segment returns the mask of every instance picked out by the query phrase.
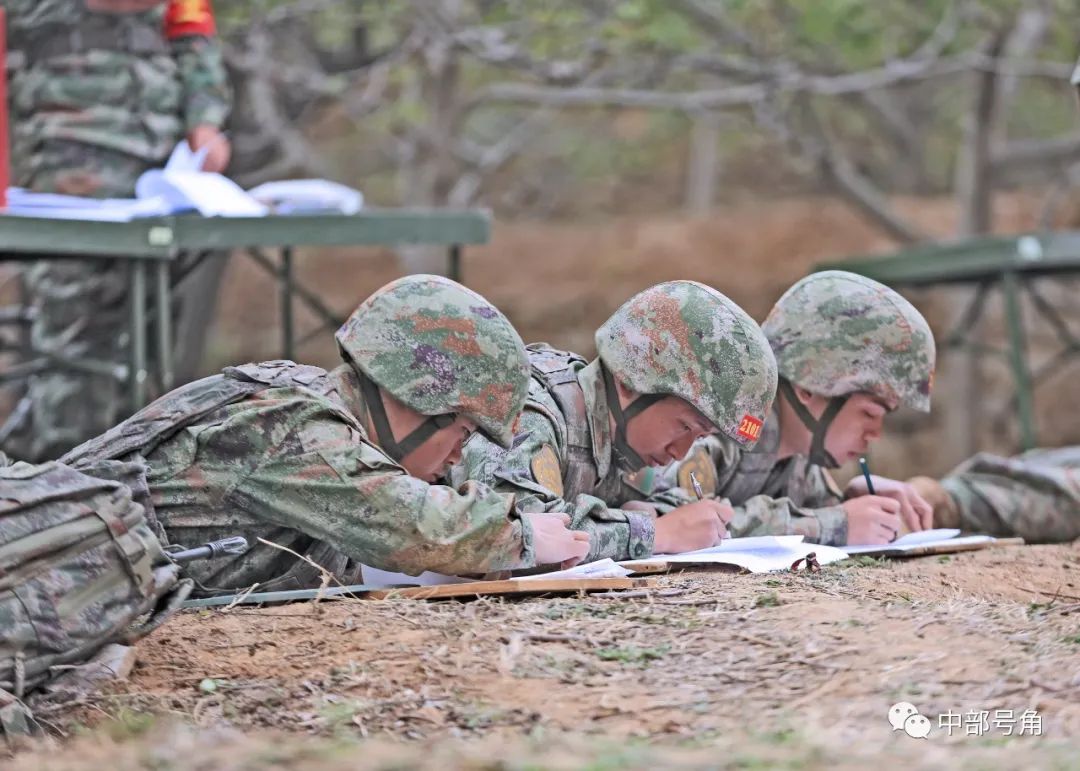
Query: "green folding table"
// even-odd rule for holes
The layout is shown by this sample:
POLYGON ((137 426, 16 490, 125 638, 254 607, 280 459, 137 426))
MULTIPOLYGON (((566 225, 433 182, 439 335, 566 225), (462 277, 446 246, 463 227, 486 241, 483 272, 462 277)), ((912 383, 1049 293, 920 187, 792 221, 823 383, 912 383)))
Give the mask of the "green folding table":
POLYGON ((148 353, 148 297, 153 293, 155 346, 159 380, 166 391, 173 386, 171 313, 159 311, 172 307, 169 266, 186 255, 222 250, 242 250, 276 278, 280 289, 283 358, 293 358, 294 344, 293 300, 304 302, 327 324, 342 322, 321 301, 318 295, 298 282, 294 275, 294 248, 301 246, 373 246, 427 245, 447 247, 447 275, 461 281, 464 245, 486 243, 490 236, 490 215, 486 210, 374 209, 351 215, 330 214, 244 218, 205 218, 195 214, 115 222, 0 216, 0 261, 40 259, 44 256, 124 260, 129 266, 130 361, 127 366, 108 362, 75 359, 49 354, 10 369, 0 381, 15 379, 45 368, 67 367, 111 374, 128 381, 132 410, 145 405, 150 364, 148 353), (268 256, 267 250, 279 250, 277 261, 268 256))

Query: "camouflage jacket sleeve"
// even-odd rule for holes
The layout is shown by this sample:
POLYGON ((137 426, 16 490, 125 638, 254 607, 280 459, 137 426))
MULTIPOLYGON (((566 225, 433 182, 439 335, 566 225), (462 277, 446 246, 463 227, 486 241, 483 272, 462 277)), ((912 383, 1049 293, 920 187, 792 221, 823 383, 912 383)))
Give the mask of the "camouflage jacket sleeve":
POLYGON ((217 38, 200 35, 191 35, 172 39, 170 43, 173 55, 177 63, 183 91, 182 104, 184 127, 186 133, 202 123, 220 127, 224 125, 230 111, 232 96, 224 64, 221 46, 217 38))
POLYGON ((331 544, 353 559, 378 568, 414 574, 428 570, 452 574, 486 572, 533 566, 532 530, 514 514, 512 497, 471 482, 460 489, 426 483, 409 475, 363 437, 358 430, 315 406, 303 409, 283 436, 229 492, 229 503, 278 524, 294 528, 331 544))
POLYGON ((843 545, 847 539, 847 516, 841 507, 842 495, 824 469, 809 463, 801 455, 777 461, 766 437, 749 451, 722 437, 711 436, 695 444, 686 458, 665 468, 656 478, 650 500, 664 506, 677 506, 688 501, 689 472, 693 470, 705 493, 727 499, 734 509, 734 516, 727 529, 735 537, 766 535, 801 534, 808 540, 829 545, 843 545))
MULTIPOLYGON (((566 462, 554 427, 548 418, 536 410, 527 408, 523 413, 513 447, 507 452, 477 434, 466 446, 462 463, 454 470, 453 481, 458 482, 468 479, 490 484, 497 490, 514 493, 521 511, 565 512, 571 516, 571 528, 588 532, 590 536, 590 551, 585 561, 608 558, 619 560, 646 557, 652 553, 654 537, 653 519, 648 513, 611 508, 601 498, 581 493, 568 500, 564 498, 561 479, 538 480, 546 476, 534 462, 541 453, 554 452, 554 462, 561 468, 566 462)), ((553 468, 554 477, 560 477, 560 468, 553 468)))

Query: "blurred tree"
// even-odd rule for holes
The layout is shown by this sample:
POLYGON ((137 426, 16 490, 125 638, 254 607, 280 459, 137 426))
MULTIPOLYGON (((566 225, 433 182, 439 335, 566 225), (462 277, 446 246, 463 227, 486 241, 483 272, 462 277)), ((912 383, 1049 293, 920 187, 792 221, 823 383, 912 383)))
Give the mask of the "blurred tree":
POLYGON ((573 210, 589 182, 609 180, 608 207, 620 206, 618 179, 648 179, 685 156, 685 202, 699 209, 710 205, 719 169, 731 160, 746 170, 745 150, 755 148, 761 165, 780 166, 789 182, 836 191, 899 242, 920 240, 924 235, 889 205, 890 194, 955 192, 961 199, 964 233, 990 229, 993 190, 1023 182, 1048 186, 1047 218, 1079 177, 1080 144, 1066 80, 1075 59, 1074 10, 1066 0, 929 0, 923 3, 866 3, 848 0, 559 0, 547 3, 483 0, 238 0, 223 5, 221 25, 237 87, 236 169, 243 182, 313 173, 360 185, 372 201, 412 205, 493 206, 505 213, 540 214, 573 210))

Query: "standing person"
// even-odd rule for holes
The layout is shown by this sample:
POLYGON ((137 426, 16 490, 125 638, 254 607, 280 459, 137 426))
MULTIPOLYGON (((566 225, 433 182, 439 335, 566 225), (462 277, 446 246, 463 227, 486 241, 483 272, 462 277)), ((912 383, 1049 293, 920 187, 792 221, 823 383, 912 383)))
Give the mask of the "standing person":
POLYGON ((323 568, 342 584, 359 583, 361 563, 396 572, 484 573, 580 560, 588 552, 588 535, 568 531, 564 514, 521 514, 512 496, 472 482, 455 489, 438 483, 470 434, 479 431, 498 444, 508 445, 528 391, 528 364, 523 343, 507 319, 483 297, 447 278, 417 275, 391 282, 362 303, 335 335, 344 363, 330 372, 284 360, 237 366, 166 394, 108 432, 77 447, 60 460, 95 477, 108 477, 114 469, 146 464, 141 479, 124 478, 146 508, 148 519, 163 542, 195 545, 235 535, 245 536, 250 548, 243 554, 192 564, 187 571, 207 593, 239 591, 257 584, 266 590, 318 587, 323 568))
MULTIPOLYGON (((12 135, 13 184, 35 191, 98 197, 132 197, 137 178, 147 169, 162 166, 176 143, 185 138, 195 150, 206 148, 205 171, 223 171, 231 149, 221 130, 229 112, 230 94, 209 0, 1 0, 7 12, 12 135)), ((124 263, 106 260, 49 260, 32 263, 24 272, 24 286, 35 315, 30 336, 36 351, 107 362, 123 361, 128 333, 125 310, 127 281, 124 263)), ((113 376, 64 369, 36 375, 29 381, 30 415, 12 454, 31 460, 50 459, 114 424, 123 411, 125 391, 113 376)), ((215 294, 222 261, 209 259, 200 270, 204 293, 215 294)), ((202 342, 199 332, 184 336, 183 345, 202 342)))
POLYGON ((465 446, 463 462, 451 472, 453 480, 475 479, 514 494, 524 510, 570 513, 573 527, 589 532, 592 546, 588 559, 629 559, 712 546, 722 538, 731 507, 716 500, 687 501, 657 521, 654 507, 637 502, 643 494, 624 480, 624 473, 665 464, 684 455, 695 439, 718 431, 736 446, 751 447, 757 439, 776 390, 776 365, 760 328, 738 305, 709 286, 689 281, 671 281, 651 287, 629 299, 596 332, 597 359, 591 360, 541 344, 528 347, 532 373, 526 408, 509 451, 477 436, 465 446))
POLYGON ((929 411, 936 352, 932 332, 922 315, 898 293, 875 281, 842 270, 815 273, 794 284, 775 305, 762 327, 776 358, 780 379, 776 404, 757 445, 747 449, 723 437, 709 437, 696 444, 686 458, 666 468, 647 488, 652 500, 668 507, 686 501, 691 493, 691 471, 706 493, 731 501, 735 515, 727 527, 734 536, 801 534, 811 541, 831 545, 884 543, 893 540, 904 525, 910 530, 926 529, 931 525, 932 508, 911 484, 873 476, 874 494, 869 494, 865 480, 858 476, 841 492, 827 470, 860 457, 882 435, 884 416, 903 404, 923 412, 929 411))

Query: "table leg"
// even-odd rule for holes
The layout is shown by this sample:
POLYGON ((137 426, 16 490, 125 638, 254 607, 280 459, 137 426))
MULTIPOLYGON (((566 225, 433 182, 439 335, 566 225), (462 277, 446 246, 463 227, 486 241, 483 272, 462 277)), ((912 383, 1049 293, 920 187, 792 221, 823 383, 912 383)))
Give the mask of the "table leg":
POLYGON ((448 277, 460 283, 462 282, 462 268, 461 264, 462 248, 460 244, 454 244, 449 247, 448 258, 448 277))
POLYGON ((1026 358, 1026 346, 1020 302, 1020 279, 1014 271, 1004 272, 1002 282, 1009 339, 1009 359, 1016 386, 1018 414, 1022 447, 1025 451, 1036 446, 1036 433, 1034 423, 1032 386, 1026 358))
POLYGON ((138 410, 145 404, 147 372, 146 309, 147 280, 145 260, 133 258, 130 262, 129 305, 130 311, 130 355, 131 367, 129 378, 130 395, 133 410, 138 410))
POLYGON ((294 322, 292 301, 293 297, 293 256, 292 247, 287 246, 282 248, 280 284, 280 295, 283 342, 283 358, 294 361, 294 322))
POLYGON ((158 362, 162 388, 167 392, 173 388, 175 378, 174 367, 174 358, 172 348, 172 337, 171 296, 169 264, 166 260, 158 260, 155 265, 156 272, 155 291, 155 304, 157 312, 157 322, 156 326, 157 336, 158 362))

